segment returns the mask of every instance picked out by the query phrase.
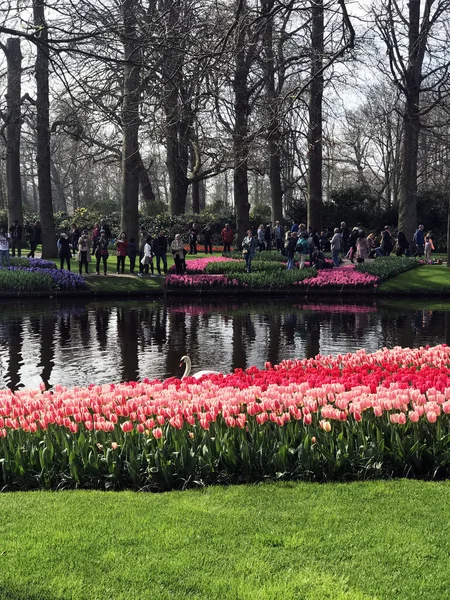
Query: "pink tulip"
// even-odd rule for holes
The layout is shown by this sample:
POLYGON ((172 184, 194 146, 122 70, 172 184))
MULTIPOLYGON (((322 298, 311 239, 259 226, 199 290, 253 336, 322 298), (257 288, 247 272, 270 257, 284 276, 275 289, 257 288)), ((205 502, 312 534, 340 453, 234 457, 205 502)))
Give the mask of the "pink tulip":
POLYGON ((437 419, 437 416, 435 412, 431 411, 426 413, 426 417, 429 423, 435 423, 437 419))
POLYGON ((159 428, 154 428, 152 431, 152 433, 155 439, 159 439, 162 437, 163 433, 162 429, 158 427, 159 428))

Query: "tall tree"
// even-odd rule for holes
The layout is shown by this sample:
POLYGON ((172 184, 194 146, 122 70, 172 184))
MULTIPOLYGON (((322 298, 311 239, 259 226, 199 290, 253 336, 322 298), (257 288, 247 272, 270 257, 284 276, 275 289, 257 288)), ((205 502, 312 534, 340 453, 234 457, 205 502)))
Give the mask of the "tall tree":
POLYGON ((140 54, 141 44, 138 38, 137 27, 138 0, 123 0, 122 7, 124 60, 123 77, 122 123, 123 135, 122 170, 121 228, 131 237, 138 239, 138 217, 139 183, 143 165, 139 152, 139 130, 140 120, 139 111, 141 58, 140 54))
POLYGON ((421 119, 450 93, 448 78, 450 63, 448 56, 449 35, 445 20, 450 10, 450 0, 409 0, 407 7, 393 0, 383 0, 380 7, 375 9, 375 19, 388 53, 391 79, 404 98, 403 123, 404 128, 402 167, 399 204, 399 219, 398 228, 411 240, 417 224, 418 159, 421 119), (424 105, 422 101, 425 91, 429 101, 424 105))
MULTIPOLYGON (((280 83, 276 89, 275 73, 274 38, 274 10, 275 0, 262 0, 261 7, 262 16, 266 19, 263 36, 263 48, 262 46, 264 80, 267 99, 268 122, 267 127, 267 141, 269 157, 269 175, 271 199, 271 212, 272 222, 282 219, 282 205, 283 193, 281 181, 281 128, 279 112, 280 105, 279 100, 279 90, 283 83, 280 83)), ((279 71, 279 79, 282 76, 279 71)))
POLYGON ((324 7, 323 0, 312 0, 311 5, 311 81, 309 93, 309 117, 308 140, 308 161, 309 165, 308 176, 308 187, 307 222, 310 228, 320 229, 322 225, 322 209, 323 205, 322 192, 322 111, 324 80, 323 73, 324 33, 324 7))
POLYGON ((52 199, 51 174, 50 134, 49 115, 49 58, 48 29, 45 17, 45 0, 33 0, 33 9, 34 25, 36 29, 35 41, 36 47, 35 77, 36 85, 36 134, 37 138, 36 155, 39 201, 39 209, 42 232, 42 258, 50 258, 56 256, 57 251, 56 247, 55 230, 52 199))
POLYGON ((21 111, 21 92, 22 62, 20 38, 8 38, 6 45, 0 44, 6 56, 7 62, 7 75, 8 79, 6 96, 7 102, 6 113, 4 117, 4 124, 6 144, 6 169, 7 191, 8 217, 9 225, 17 220, 23 225, 22 202, 21 165, 20 161, 21 127, 22 116, 21 111))

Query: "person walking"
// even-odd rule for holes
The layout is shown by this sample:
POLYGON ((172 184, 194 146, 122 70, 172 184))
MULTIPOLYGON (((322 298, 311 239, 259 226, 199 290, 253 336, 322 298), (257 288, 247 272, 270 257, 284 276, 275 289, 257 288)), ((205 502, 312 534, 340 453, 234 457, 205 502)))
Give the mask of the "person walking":
POLYGON ((143 271, 143 268, 142 259, 144 255, 144 247, 146 242, 147 236, 146 228, 143 226, 140 227, 139 240, 139 271, 142 275, 143 271))
POLYGON ((35 252, 37 247, 41 242, 41 226, 39 220, 33 225, 31 226, 30 231, 29 239, 30 245, 30 251, 27 256, 30 258, 34 258, 35 252))
POLYGON ((208 223, 202 231, 203 240, 205 251, 204 249, 206 255, 208 252, 211 254, 213 253, 212 244, 212 232, 209 224, 208 223))
POLYGON ((264 226, 262 223, 258 228, 257 233, 258 250, 262 252, 265 248, 265 239, 264 226))
POLYGON ((268 223, 270 224, 267 224, 264 230, 265 247, 266 251, 271 251, 272 235, 272 223, 268 223))
POLYGON ((134 274, 136 259, 138 252, 137 246, 134 237, 132 237, 129 241, 127 247, 127 255, 129 259, 130 267, 130 274, 134 274))
POLYGON ((367 239, 363 230, 359 230, 357 239, 356 244, 356 258, 358 263, 364 263, 365 259, 369 257, 370 249, 369 243, 367 239))
POLYGON ((401 231, 399 233, 398 231, 396 254, 398 256, 404 256, 402 255, 408 256, 410 255, 409 248, 409 242, 408 242, 405 234, 401 231))
POLYGON ((425 238, 424 231, 424 227, 423 225, 419 225, 415 233, 414 232, 413 241, 415 242, 416 246, 416 255, 421 258, 424 254, 425 238))
POLYGON ((303 269, 305 265, 308 255, 310 259, 310 267, 313 263, 313 253, 311 253, 311 237, 309 237, 307 232, 303 231, 300 235, 296 244, 296 249, 300 256, 299 269, 303 269))
POLYGON ((6 233, 4 229, 0 227, 0 267, 6 266, 7 268, 10 264, 10 257, 9 253, 10 241, 10 237, 9 233, 6 233))
POLYGON ((108 249, 109 241, 107 238, 105 230, 101 230, 100 236, 96 242, 95 247, 96 269, 97 276, 100 274, 100 265, 103 261, 103 270, 105 277, 107 274, 107 262, 109 255, 108 249))
POLYGON ((242 253, 245 260, 246 268, 246 273, 251 273, 251 264, 252 260, 256 254, 257 246, 257 242, 256 237, 253 236, 252 230, 248 229, 246 237, 245 236, 243 240, 242 245, 242 253))
POLYGON ((393 248, 393 244, 392 237, 389 226, 386 226, 381 234, 381 242, 380 246, 383 256, 389 256, 393 248))
POLYGON ((192 223, 192 226, 190 230, 189 236, 190 250, 190 254, 197 254, 197 246, 198 232, 196 228, 195 223, 192 223))
POLYGON ((231 252, 231 245, 233 241, 234 237, 234 235, 233 231, 228 223, 227 223, 223 229, 222 228, 221 236, 223 240, 224 244, 224 248, 223 252, 231 252))
POLYGON ((156 265, 158 273, 161 275, 161 261, 162 261, 164 273, 165 275, 167 272, 167 238, 164 233, 164 231, 160 231, 153 245, 153 249, 156 257, 156 265))
POLYGON ((60 265, 60 269, 63 270, 65 261, 67 264, 67 270, 70 271, 71 269, 70 261, 71 259, 71 248, 69 239, 66 233, 62 232, 60 236, 59 241, 59 251, 60 265))
POLYGON ((79 273, 81 276, 83 264, 85 268, 85 273, 88 274, 89 270, 88 266, 91 259, 91 254, 90 250, 91 246, 91 242, 87 232, 88 231, 84 230, 78 242, 78 250, 77 259, 79 263, 79 273))
POLYGON ((116 242, 117 269, 117 273, 121 273, 124 274, 125 266, 125 258, 127 255, 127 251, 128 245, 126 233, 122 232, 116 242))
POLYGON ((144 274, 149 274, 149 267, 153 276, 154 274, 153 253, 152 240, 151 236, 147 236, 146 241, 144 245, 144 255, 140 262, 143 266, 143 273, 138 274, 141 278, 144 274))
POLYGON ((9 229, 11 240, 11 249, 12 257, 14 257, 17 249, 17 256, 21 258, 21 245, 22 235, 23 229, 18 220, 16 219, 9 229))
POLYGON ((294 260, 298 237, 296 231, 292 232, 290 231, 286 233, 285 250, 287 258, 287 262, 286 269, 289 270, 294 270, 294 260))
POLYGON ((338 268, 340 264, 339 258, 339 254, 342 248, 342 236, 338 227, 334 228, 334 232, 333 236, 331 240, 331 249, 333 265, 338 268))
POLYGON ((275 226, 273 229, 273 233, 275 244, 275 246, 276 250, 281 252, 283 248, 283 227, 281 226, 279 221, 275 221, 275 226))
POLYGON ((171 244, 171 252, 175 262, 176 273, 181 275, 184 274, 185 268, 185 257, 184 244, 182 239, 181 234, 176 234, 174 239, 171 244))
POLYGON ((80 231, 77 226, 75 222, 72 225, 72 230, 70 235, 70 239, 72 247, 72 250, 73 256, 76 256, 78 249, 78 242, 80 238, 81 234, 80 231))
POLYGON ((341 248, 344 258, 347 254, 349 250, 348 240, 349 236, 349 231, 347 226, 345 222, 343 220, 340 225, 340 230, 339 232, 341 236, 341 248))

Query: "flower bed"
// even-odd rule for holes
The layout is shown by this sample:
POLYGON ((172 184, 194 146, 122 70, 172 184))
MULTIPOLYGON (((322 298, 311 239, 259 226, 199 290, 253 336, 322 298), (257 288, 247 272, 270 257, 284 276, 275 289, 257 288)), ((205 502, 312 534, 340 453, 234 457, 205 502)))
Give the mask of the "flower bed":
POLYGON ((405 476, 432 478, 450 476, 450 350, 446 345, 432 348, 381 350, 371 355, 361 351, 343 356, 287 361, 260 371, 256 367, 226 375, 206 376, 200 379, 171 379, 67 389, 57 385, 53 391, 36 390, 0 391, 0 482, 6 489, 73 486, 114 488, 169 489, 213 483, 252 481, 274 478, 317 480, 342 480, 405 476))
MULTIPOLYGON (((198 274, 205 273, 207 265, 211 263, 224 262, 235 262, 235 260, 231 258, 222 256, 211 256, 203 258, 193 259, 186 260, 186 272, 189 274, 198 274)), ((175 273, 175 265, 171 265, 173 266, 169 270, 169 274, 175 273)))
POLYGON ((379 281, 379 277, 371 274, 360 272, 355 270, 354 265, 345 265, 337 268, 321 270, 317 272, 317 276, 309 279, 305 279, 296 285, 325 288, 330 287, 340 287, 344 286, 353 287, 377 287, 379 281))
POLYGON ((236 279, 220 275, 205 275, 201 274, 187 275, 180 275, 170 274, 165 279, 165 286, 168 288, 204 288, 208 289, 227 288, 235 288, 239 285, 236 279))
POLYGON ((65 270, 57 269, 53 262, 40 259, 26 258, 20 258, 15 261, 12 259, 12 264, 7 268, 0 268, 0 290, 17 292, 24 291, 45 291, 68 290, 82 289, 86 287, 83 277, 78 274, 65 270))

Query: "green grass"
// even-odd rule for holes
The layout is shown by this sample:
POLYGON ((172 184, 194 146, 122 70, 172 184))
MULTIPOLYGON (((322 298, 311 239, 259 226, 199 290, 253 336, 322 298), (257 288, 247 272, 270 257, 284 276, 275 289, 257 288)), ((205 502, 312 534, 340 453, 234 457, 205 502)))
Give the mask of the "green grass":
POLYGON ((341 600, 447 600, 450 586, 449 553, 450 483, 401 481, 343 484, 267 484, 256 486, 215 487, 195 492, 174 492, 166 494, 79 492, 0 494, 1 527, 0 548, 0 598, 6 600, 125 600, 144 599, 341 600))
POLYGON ((407 293, 411 292, 432 293, 436 294, 441 293, 450 293, 450 269, 442 265, 426 265, 410 271, 402 273, 380 284, 379 290, 383 292, 400 292, 407 293))

